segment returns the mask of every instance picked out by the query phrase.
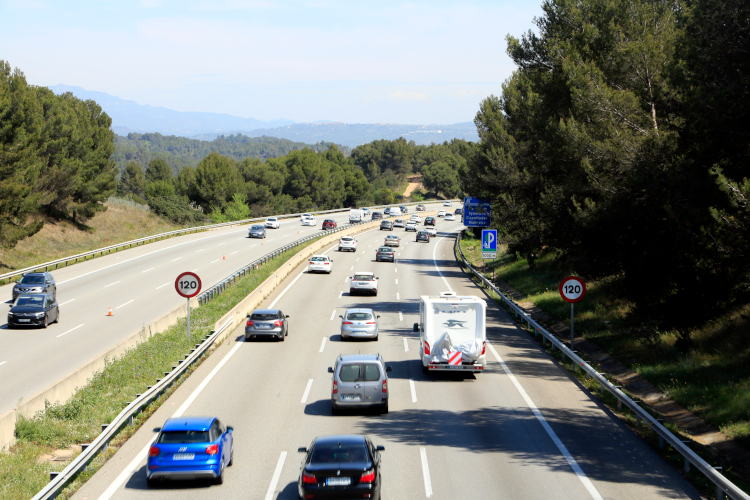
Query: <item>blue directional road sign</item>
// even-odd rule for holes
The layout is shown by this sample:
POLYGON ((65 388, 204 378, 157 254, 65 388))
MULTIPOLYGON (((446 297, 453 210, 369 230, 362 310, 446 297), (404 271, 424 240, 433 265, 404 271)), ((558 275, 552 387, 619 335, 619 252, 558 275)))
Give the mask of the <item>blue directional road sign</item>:
POLYGON ((472 197, 464 197, 464 205, 463 222, 466 227, 486 227, 490 226, 491 210, 491 203, 488 201, 472 197))
POLYGON ((482 230, 482 259, 497 259, 497 230, 492 229, 490 230, 482 230))

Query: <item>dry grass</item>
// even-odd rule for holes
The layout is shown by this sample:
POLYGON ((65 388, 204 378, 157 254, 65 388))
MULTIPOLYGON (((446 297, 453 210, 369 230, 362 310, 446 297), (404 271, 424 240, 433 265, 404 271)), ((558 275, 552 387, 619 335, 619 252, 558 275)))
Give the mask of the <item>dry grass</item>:
POLYGON ((19 242, 15 248, 0 250, 0 272, 7 272, 28 267, 72 255, 131 240, 181 228, 148 212, 117 204, 108 204, 108 210, 98 214, 84 225, 78 225, 70 221, 48 220, 40 232, 19 242))

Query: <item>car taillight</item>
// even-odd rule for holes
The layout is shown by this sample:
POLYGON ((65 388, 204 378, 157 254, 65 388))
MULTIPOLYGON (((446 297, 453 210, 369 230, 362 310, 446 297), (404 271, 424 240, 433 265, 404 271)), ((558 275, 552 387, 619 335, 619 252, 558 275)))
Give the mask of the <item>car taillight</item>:
POLYGON ((369 322, 368 322, 365 324, 372 325, 376 324, 377 323, 373 321, 369 322))
POLYGON ((362 474, 360 479, 360 483, 373 483, 375 479, 375 473, 374 469, 372 469, 362 474))
POLYGON ((317 478, 312 474, 306 473, 308 472, 303 472, 303 475, 302 479, 304 484, 317 484, 317 478))
POLYGON ((278 320, 274 322, 274 326, 278 327, 282 326, 282 321, 280 320, 278 320))
POLYGON ((334 380, 333 383, 333 394, 337 394, 338 390, 337 383, 338 382, 334 380))
POLYGON ((430 355, 430 347, 428 342, 424 341, 424 354, 426 355, 430 355))
POLYGON ((343 324, 348 325, 354 324, 352 322, 348 321, 344 321, 343 324))
POLYGON ((159 455, 160 454, 160 450, 159 448, 155 446, 151 446, 149 452, 149 457, 155 457, 159 455))
POLYGON ((218 453, 218 444, 214 444, 210 445, 206 448, 205 453, 209 455, 214 455, 218 453))
POLYGON ((483 341, 483 348, 481 354, 481 355, 485 355, 486 347, 486 341, 483 341))
POLYGON ((329 263, 328 262, 324 262, 324 265, 329 265, 329 263))
POLYGON ((253 326, 254 324, 254 322, 250 320, 248 320, 246 325, 249 326, 253 326))
POLYGON ((382 391, 383 393, 387 393, 387 380, 384 380, 383 383, 382 387, 382 391))

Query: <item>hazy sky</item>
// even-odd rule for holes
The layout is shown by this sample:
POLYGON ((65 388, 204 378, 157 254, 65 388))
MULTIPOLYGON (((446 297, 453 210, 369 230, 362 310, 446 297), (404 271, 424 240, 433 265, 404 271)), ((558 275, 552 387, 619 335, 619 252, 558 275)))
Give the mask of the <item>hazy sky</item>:
POLYGON ((0 58, 21 69, 31 84, 47 86, 65 84, 103 92, 144 104, 184 111, 218 112, 265 120, 285 118, 300 122, 327 120, 357 123, 447 124, 472 120, 483 97, 501 92, 501 84, 511 73, 514 66, 505 53, 505 34, 519 35, 533 27, 532 18, 541 15, 541 0, 401 1, 192 0, 88 1, 0 0, 0 58))

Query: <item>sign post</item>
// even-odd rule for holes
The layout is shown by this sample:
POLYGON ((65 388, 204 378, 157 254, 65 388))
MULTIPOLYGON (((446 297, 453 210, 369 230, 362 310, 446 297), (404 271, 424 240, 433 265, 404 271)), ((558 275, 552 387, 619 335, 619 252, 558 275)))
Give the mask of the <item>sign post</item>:
POLYGON ((201 280, 194 272, 184 272, 178 276, 175 282, 175 288, 178 294, 186 298, 187 300, 187 339, 190 340, 190 299, 198 294, 201 289, 201 280))
POLYGON ((584 281, 577 277, 571 276, 562 280, 559 286, 559 292, 564 301, 571 303, 571 324, 570 328, 571 332, 570 342, 571 346, 571 350, 574 350, 574 303, 580 301, 585 296, 586 290, 586 286, 584 281))
MULTIPOLYGON (((482 259, 491 259, 494 261, 497 257, 497 230, 493 229, 482 229, 482 259)), ((494 264, 493 267, 493 272, 492 279, 494 283, 494 273, 494 264)))

